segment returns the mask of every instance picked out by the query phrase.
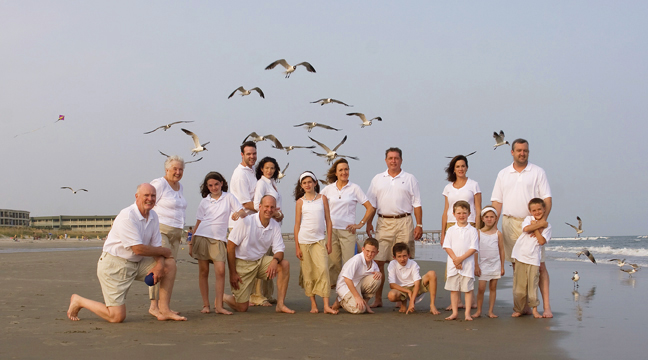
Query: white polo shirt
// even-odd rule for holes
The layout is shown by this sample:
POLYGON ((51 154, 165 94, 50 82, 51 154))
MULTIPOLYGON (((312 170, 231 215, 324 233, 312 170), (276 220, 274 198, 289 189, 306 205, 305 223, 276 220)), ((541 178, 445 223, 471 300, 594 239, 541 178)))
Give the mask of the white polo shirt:
POLYGON ((254 208, 258 211, 261 200, 265 195, 269 195, 273 196, 276 200, 276 208, 281 209, 282 205, 282 199, 280 193, 274 188, 277 186, 275 180, 264 177, 266 176, 261 176, 261 178, 256 182, 256 186, 254 192, 253 202, 254 204, 254 208))
POLYGON ((356 224, 356 208, 357 204, 364 204, 369 201, 366 195, 358 185, 351 182, 349 182, 341 188, 343 189, 338 189, 336 183, 328 184, 320 193, 326 196, 328 200, 331 221, 333 229, 340 229, 344 230, 349 225, 356 224))
MULTIPOLYGON (((447 222, 456 222, 453 212, 453 206, 456 202, 461 200, 466 201, 470 204, 470 214, 468 218, 468 222, 476 222, 476 212, 474 199, 475 195, 481 193, 478 183, 470 178, 469 177, 463 187, 456 189, 451 182, 446 185, 443 191, 443 195, 447 198, 449 206, 447 213, 447 222)), ((481 212, 481 209, 477 210, 481 212)))
POLYGON ((338 296, 338 300, 342 300, 346 294, 350 292, 349 288, 344 280, 346 278, 351 280, 358 291, 358 284, 367 276, 373 276, 373 273, 380 271, 376 262, 372 260, 370 266, 366 266, 366 261, 362 252, 357 254, 347 261, 342 268, 337 280, 336 289, 338 296))
POLYGON ((229 240, 237 245, 236 252, 236 258, 244 260, 253 261, 261 259, 266 253, 269 247, 272 246, 273 253, 284 252, 285 248, 279 223, 271 218, 267 227, 263 227, 260 221, 258 212, 234 222, 235 224, 229 236, 229 240))
MULTIPOLYGON (((254 198, 255 188, 257 181, 254 169, 244 166, 239 163, 232 175, 228 188, 229 192, 236 197, 238 201, 242 204, 249 202, 253 202, 254 198)), ((229 224, 230 229, 234 226, 235 221, 230 219, 229 224)), ((246 209, 248 215, 252 214, 255 212, 246 209)))
MULTIPOLYGON (((511 257, 517 261, 527 264, 538 266, 540 266, 541 260, 541 247, 544 246, 539 244, 536 238, 531 236, 531 234, 523 231, 519 238, 517 240, 512 250, 511 257)), ((548 243, 552 234, 551 226, 549 223, 548 227, 543 229, 542 235, 548 243)), ((531 224, 531 221, 535 218, 532 216, 527 216, 522 223, 522 229, 531 224)))
POLYGON ((375 176, 372 180, 369 188, 367 194, 368 199, 379 215, 393 216, 413 212, 413 208, 421 207, 421 200, 418 182, 414 176, 402 170, 399 174, 392 178, 386 171, 375 176))
POLYGON ((414 283, 419 280, 421 280, 420 272, 420 268, 418 264, 412 259, 408 259, 408 263, 404 266, 400 265, 397 260, 393 260, 389 263, 388 268, 388 279, 390 284, 395 284, 399 286, 406 287, 414 286, 414 283))
POLYGON ((501 170, 498 175, 495 183, 491 198, 491 202, 496 201, 502 203, 502 214, 511 216, 522 219, 530 215, 528 208, 528 204, 531 199, 536 198, 546 199, 552 196, 546 175, 543 169, 531 163, 527 163, 526 168, 519 173, 513 168, 513 164, 501 170))
POLYGON ((145 245, 157 247, 161 247, 161 239, 158 216, 155 211, 151 210, 147 220, 142 216, 136 204, 132 205, 122 210, 115 219, 103 247, 103 251, 115 256, 134 262, 140 262, 145 256, 137 255, 131 250, 131 246, 136 245, 145 245))
POLYGON ((201 221, 198 227, 195 231, 194 235, 201 236, 222 241, 227 243, 227 233, 229 221, 233 212, 237 212, 243 208, 238 200, 231 194, 227 192, 222 192, 220 197, 216 200, 212 199, 211 194, 201 200, 196 215, 196 219, 201 221))
POLYGON ((150 184, 156 188, 156 204, 153 210, 157 213, 160 223, 175 228, 183 228, 185 221, 185 214, 187 206, 186 198, 183 195, 183 186, 179 182, 179 190, 175 191, 164 177, 152 180, 150 184))
MULTIPOLYGON (((474 227, 468 224, 464 227, 460 227, 457 225, 452 226, 447 230, 445 240, 442 249, 451 248, 457 257, 461 256, 471 249, 479 250, 478 232, 474 227)), ((466 277, 474 278, 474 268, 475 270, 474 255, 470 256, 463 261, 461 270, 458 270, 451 259, 450 255, 447 256, 447 276, 450 277, 459 274, 466 277)))

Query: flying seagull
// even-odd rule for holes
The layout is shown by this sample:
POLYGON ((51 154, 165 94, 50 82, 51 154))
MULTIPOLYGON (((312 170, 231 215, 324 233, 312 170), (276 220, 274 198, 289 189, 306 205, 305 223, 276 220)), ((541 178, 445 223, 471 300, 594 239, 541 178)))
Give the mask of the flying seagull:
POLYGON ((336 103, 344 105, 348 107, 354 107, 351 105, 349 105, 345 103, 335 99, 329 98, 324 98, 317 100, 310 103, 320 103, 321 106, 331 103, 336 103))
POLYGON ((382 121, 382 118, 380 117, 375 117, 369 120, 368 121, 363 113, 348 113, 347 116, 358 116, 361 120, 362 121, 361 128, 363 128, 366 126, 370 126, 372 125, 372 121, 375 120, 382 121))
POLYGON ((617 262, 617 266, 621 267, 625 265, 626 265, 626 259, 611 259, 608 261, 612 262, 610 261, 615 261, 617 262))
POLYGON ((498 147, 506 144, 507 146, 509 143, 508 141, 504 141, 505 135, 503 131, 501 129, 499 134, 496 132, 493 133, 493 137, 495 138, 496 143, 494 146, 494 150, 498 147))
POLYGON ((171 123, 161 126, 160 126, 153 130, 148 132, 143 133, 146 134, 148 134, 156 131, 160 129, 164 129, 164 131, 165 131, 171 128, 171 126, 176 124, 183 123, 191 123, 194 121, 179 121, 171 123))
POLYGON ((579 216, 577 216, 578 223, 578 227, 575 226, 571 224, 567 223, 566 224, 575 229, 577 234, 577 237, 580 237, 580 234, 583 233, 582 226, 582 222, 579 216))
POLYGON ((244 89, 244 87, 242 86, 240 86, 231 93, 228 97, 228 99, 232 97, 237 91, 240 91, 242 96, 250 95, 252 91, 257 91, 262 98, 265 98, 264 94, 260 88, 259 87, 255 87, 249 90, 244 89))
POLYGON ((272 69, 278 65, 282 65, 286 70, 284 73, 286 74, 285 78, 289 78, 291 74, 295 71, 297 67, 301 65, 305 67, 309 72, 316 73, 316 71, 312 65, 310 63, 306 62, 302 62, 297 64, 293 66, 289 64, 284 60, 286 59, 282 59, 275 61, 266 67, 265 70, 269 70, 272 69))
POLYGON ((327 158, 327 162, 330 166, 330 164, 335 158, 339 157, 346 158, 350 158, 355 160, 359 160, 359 158, 345 155, 341 155, 336 152, 339 147, 348 139, 346 135, 341 142, 332 150, 328 147, 322 143, 310 137, 308 138, 310 139, 324 149, 328 153, 322 154, 312 151, 318 156, 327 158))
POLYGON ((267 135, 266 137, 274 142, 273 148, 274 148, 287 151, 287 155, 289 155, 289 152, 297 148, 303 148, 312 149, 317 147, 315 146, 287 146, 283 146, 279 140, 275 137, 271 135, 267 135))
POLYGON ((320 127, 326 129, 338 131, 342 129, 337 129, 327 125, 315 122, 306 122, 301 124, 295 125, 293 126, 296 127, 305 126, 308 130, 308 132, 311 132, 314 127, 320 127))
POLYGON ((205 143, 200 145, 200 141, 197 135, 196 135, 192 132, 183 128, 181 130, 187 134, 188 135, 192 137, 194 144, 195 148, 192 149, 192 156, 194 156, 198 153, 203 151, 208 150, 205 146, 206 145, 210 143, 210 142, 205 143))
POLYGON ((289 167, 289 163, 286 163, 288 164, 284 167, 283 172, 280 170, 279 169, 279 175, 278 173, 277 180, 275 181, 279 182, 284 176, 285 178, 285 173, 288 167, 289 167))
MULTIPOLYGON (((203 159, 203 157, 200 158, 195 160, 190 161, 186 161, 183 163, 187 164, 197 162, 203 159)), ((159 150, 158 149, 159 153, 168 158, 169 156, 170 158, 170 156, 164 153, 159 150)))
POLYGON ((255 143, 266 140, 271 139, 271 140, 276 139, 273 135, 269 134, 270 135, 261 136, 259 135, 255 132, 251 132, 243 141, 243 143, 247 141, 249 139, 255 142, 255 143))
MULTIPOLYGON (((464 155, 462 156, 468 157, 476 153, 476 151, 474 151, 466 155, 464 155)), ((446 156, 446 158, 452 159, 455 157, 453 156, 446 156)))
POLYGON ((577 288, 579 287, 578 282, 580 278, 580 277, 577 271, 574 271, 571 279, 572 279, 574 283, 574 287, 577 288))
POLYGON ((70 187, 61 187, 61 189, 68 189, 72 191, 74 195, 75 194, 79 191, 89 192, 88 191, 87 189, 81 189, 75 190, 70 187))
POLYGON ((620 272, 621 271, 628 273, 632 278, 632 274, 638 271, 640 268, 638 265, 634 264, 627 264, 631 266, 631 268, 623 267, 620 268, 620 272))
POLYGON ((592 262, 596 264, 596 261, 593 255, 587 249, 583 249, 583 250, 577 253, 578 258, 579 257, 582 255, 584 255, 588 257, 591 261, 592 262))

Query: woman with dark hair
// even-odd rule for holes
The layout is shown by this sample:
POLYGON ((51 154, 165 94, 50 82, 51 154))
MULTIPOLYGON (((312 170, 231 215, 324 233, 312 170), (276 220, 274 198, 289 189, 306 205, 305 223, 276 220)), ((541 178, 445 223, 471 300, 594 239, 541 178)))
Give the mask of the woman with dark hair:
POLYGON ((341 158, 334 162, 327 174, 328 185, 322 190, 321 194, 326 196, 328 200, 332 225, 332 250, 329 256, 329 271, 331 283, 334 287, 342 267, 349 259, 355 255, 356 239, 356 231, 364 226, 375 211, 365 194, 359 186, 349 181, 349 167, 347 159, 341 158), (356 225, 356 204, 362 204, 366 209, 363 219, 356 225))
POLYGON ((281 211, 282 199, 277 187, 276 181, 279 174, 280 169, 276 159, 269 157, 264 157, 258 164, 256 168, 256 175, 257 181, 253 203, 254 203, 254 207, 258 212, 261 199, 266 195, 272 195, 276 200, 276 210, 272 217, 279 222, 283 221, 284 216, 281 211))
POLYGON ((203 302, 202 313, 209 313, 210 309, 208 280, 209 276, 209 262, 213 263, 216 276, 214 310, 217 313, 230 315, 231 313, 223 308, 223 297, 225 282, 225 262, 227 255, 226 247, 229 218, 235 221, 248 215, 245 210, 235 196, 227 192, 228 187, 227 182, 219 172, 209 172, 200 187, 200 191, 203 198, 200 203, 197 211, 195 229, 192 242, 189 246, 189 255, 198 260, 199 268, 199 287, 203 302))
POLYGON ((443 193, 445 200, 445 207, 442 216, 442 223, 441 246, 445 238, 445 234, 448 228, 455 225, 456 221, 452 211, 454 203, 460 200, 464 200, 470 204, 470 213, 468 221, 473 227, 479 228, 480 224, 481 195, 481 191, 477 182, 467 177, 468 165, 467 157, 463 155, 456 155, 450 162, 448 166, 445 170, 447 174, 447 179, 450 183, 445 186, 443 193))

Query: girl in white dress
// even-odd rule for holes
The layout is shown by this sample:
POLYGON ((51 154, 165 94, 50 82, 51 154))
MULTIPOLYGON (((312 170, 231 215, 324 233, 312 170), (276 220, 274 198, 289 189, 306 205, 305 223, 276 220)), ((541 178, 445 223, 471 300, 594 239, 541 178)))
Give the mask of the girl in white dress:
POLYGON ((498 279, 505 274, 504 261, 503 235, 497 228, 497 212, 495 208, 491 206, 486 206, 481 212, 481 219, 483 223, 480 233, 480 250, 478 254, 479 259, 475 268, 475 275, 479 277, 479 286, 477 300, 477 310, 472 316, 473 318, 481 315, 485 292, 487 283, 489 283, 489 306, 488 317, 493 318, 499 317, 493 313, 496 297, 496 292, 498 279))
POLYGON ((294 236, 296 245, 296 255, 300 262, 300 284, 311 301, 311 313, 319 313, 315 297, 317 295, 323 298, 324 312, 330 314, 337 314, 337 311, 329 307, 330 286, 328 256, 331 252, 332 224, 330 218, 329 206, 326 196, 319 194, 320 188, 316 176, 308 171, 301 174, 295 188, 296 211, 295 218, 294 236))

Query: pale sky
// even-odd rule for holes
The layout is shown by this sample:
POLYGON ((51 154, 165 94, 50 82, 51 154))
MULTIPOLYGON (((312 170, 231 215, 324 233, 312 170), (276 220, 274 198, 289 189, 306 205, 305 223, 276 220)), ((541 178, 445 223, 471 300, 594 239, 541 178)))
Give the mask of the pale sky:
MULTIPOLYGON (((425 229, 440 229, 447 156, 478 151, 469 158, 469 177, 478 182, 488 205, 497 173, 511 163, 510 147, 493 150, 493 131, 504 130, 509 141, 522 136, 530 142, 530 161, 545 169, 552 189, 554 206, 550 218, 555 236, 573 236, 573 231, 564 222, 575 223, 577 214, 583 219, 585 235, 648 235, 645 206, 648 197, 642 189, 648 173, 644 160, 648 147, 645 140, 648 87, 647 3, 639 1, 451 2, 304 2, 122 1, 100 2, 56 1, 0 1, 0 145, 5 164, 0 189, 0 208, 27 210, 33 215, 114 215, 133 201, 136 184, 164 176, 162 151, 190 159, 191 139, 179 129, 184 126, 209 144, 201 162, 187 165, 182 183, 188 200, 187 224, 193 224, 200 197, 198 188, 207 171, 220 171, 228 180, 240 159, 238 146, 250 131, 277 136, 286 145, 311 145, 308 135, 333 147, 347 134, 348 138, 339 153, 361 157, 351 163, 351 179, 366 191, 373 176, 385 170, 384 149, 396 145, 404 151, 403 169, 417 176, 421 187, 425 229), (290 63, 309 61, 318 72, 314 74, 300 68, 287 80, 279 68, 265 72, 264 67, 282 57, 290 63), (344 130, 338 132, 314 128, 312 134, 291 125, 315 120, 344 130), (266 96, 226 97, 240 85, 262 88, 266 96), (381 116, 384 120, 362 130, 358 118, 344 115, 348 112, 363 112, 369 117, 381 116), (355 107, 309 104, 324 97, 334 97, 355 107), (177 120, 196 121, 146 135, 141 133, 177 120), (59 187, 87 188, 91 192, 74 195, 59 187), (41 130, 14 138, 18 134, 47 125, 41 130), (62 113, 66 120, 52 124, 62 113)), ((322 176, 328 168, 326 161, 301 148, 287 155, 267 142, 258 144, 259 157, 274 156, 282 168, 290 161, 286 177, 280 184, 286 217, 282 231, 292 231, 294 220, 293 188, 299 174, 306 169, 322 176)))

